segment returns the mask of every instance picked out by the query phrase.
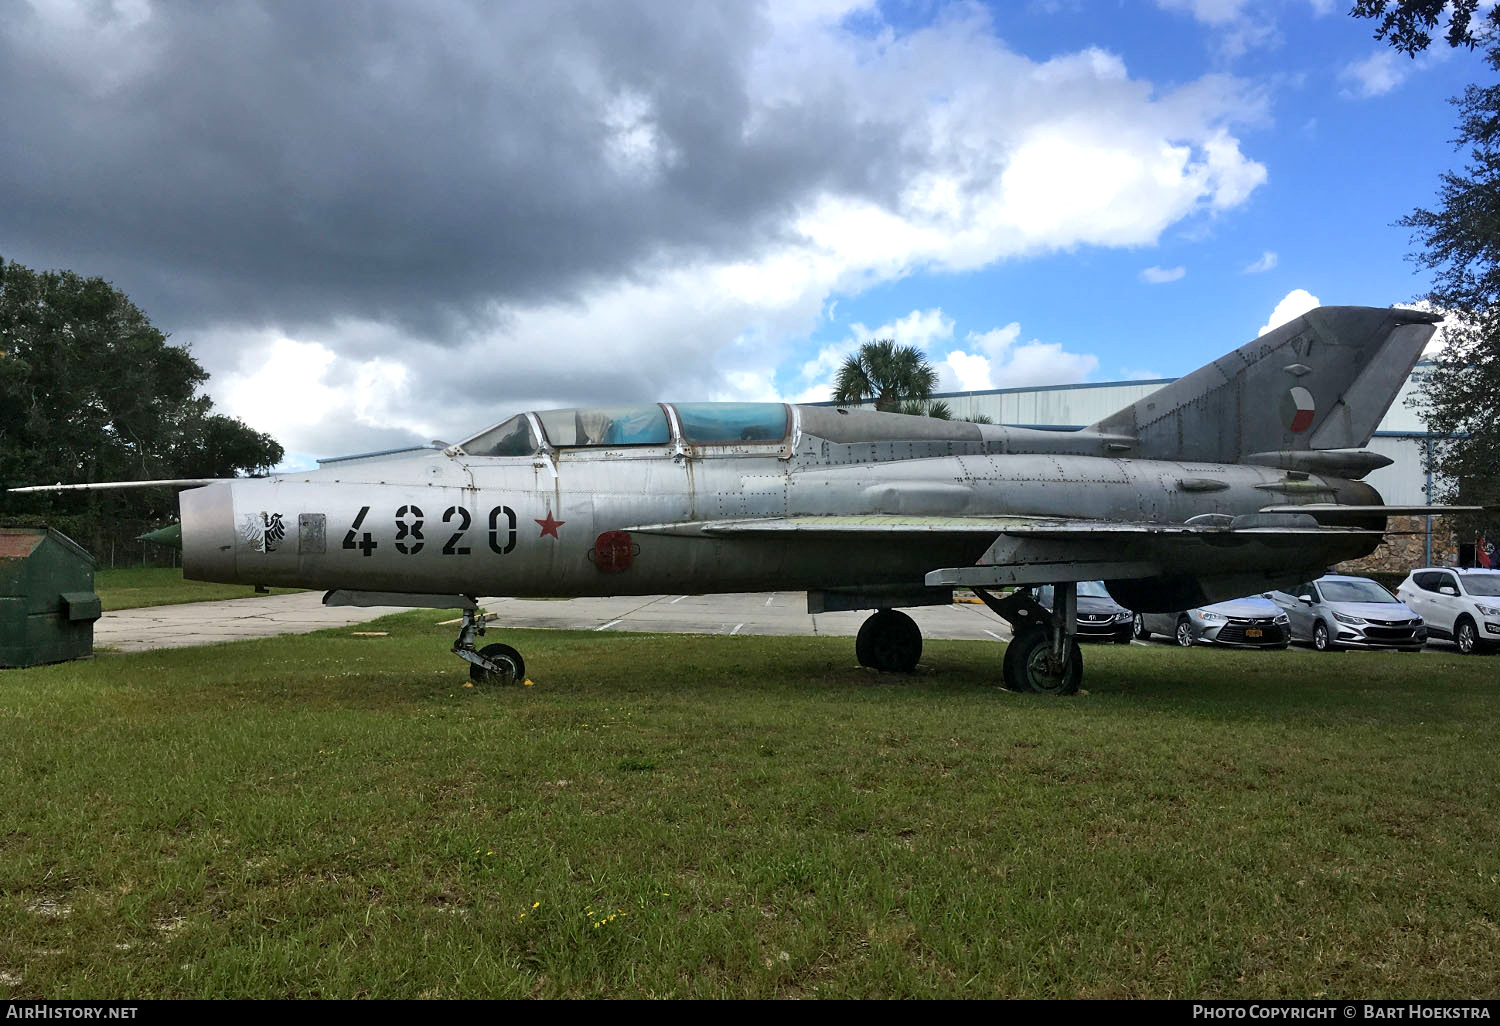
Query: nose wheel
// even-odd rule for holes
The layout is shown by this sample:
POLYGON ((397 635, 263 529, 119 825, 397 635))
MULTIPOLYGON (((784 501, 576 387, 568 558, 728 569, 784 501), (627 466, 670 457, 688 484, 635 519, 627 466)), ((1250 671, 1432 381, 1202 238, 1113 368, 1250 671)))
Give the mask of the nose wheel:
POLYGON ((503 685, 519 683, 525 679, 525 663, 519 652, 510 646, 502 644, 491 644, 476 652, 477 656, 486 661, 489 666, 473 661, 469 667, 469 675, 471 682, 478 684, 503 685))
POLYGON ((472 683, 494 685, 518 684, 525 680, 525 663, 519 652, 508 645, 492 644, 476 650, 474 644, 475 638, 485 634, 484 622, 478 617, 476 608, 465 608, 460 633, 452 648, 453 653, 469 663, 469 676, 472 683))

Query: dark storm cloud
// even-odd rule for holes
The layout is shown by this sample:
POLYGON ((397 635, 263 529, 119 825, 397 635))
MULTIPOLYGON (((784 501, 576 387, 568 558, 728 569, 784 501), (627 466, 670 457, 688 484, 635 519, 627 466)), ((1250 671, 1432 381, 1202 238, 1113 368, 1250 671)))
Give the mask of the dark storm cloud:
POLYGON ((315 324, 345 315, 399 322, 439 339, 480 302, 557 300, 665 257, 749 254, 771 240, 792 205, 822 185, 853 193, 870 189, 891 153, 880 126, 851 117, 835 84, 778 109, 752 110, 746 84, 753 49, 770 31, 755 7, 717 3, 565 3, 157 4, 139 24, 101 5, 83 28, 58 25, 28 7, 0 2, 0 256, 108 276, 168 330, 216 322, 315 324), (661 162, 631 171, 629 148, 654 139, 661 162), (608 138, 620 129, 627 167, 611 159, 608 138), (631 136, 629 119, 643 112, 651 117, 631 136))

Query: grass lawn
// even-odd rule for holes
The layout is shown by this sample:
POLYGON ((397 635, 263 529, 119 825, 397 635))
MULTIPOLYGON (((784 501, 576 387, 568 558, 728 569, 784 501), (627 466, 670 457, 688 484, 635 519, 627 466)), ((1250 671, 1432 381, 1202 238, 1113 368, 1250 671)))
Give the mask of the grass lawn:
MULTIPOLYGON (((254 597, 253 586, 211 583, 184 580, 180 568, 127 568, 95 571, 95 590, 100 595, 103 609, 109 611, 120 609, 216 600, 254 597)), ((288 594, 300 589, 272 588, 270 594, 288 594)))
POLYGON ((1494 997, 1500 986, 1499 658, 1088 647, 1086 693, 1066 700, 996 690, 999 645, 930 641, 917 676, 880 676, 856 668, 849 639, 667 636, 586 632, 491 631, 524 652, 535 687, 471 688, 436 614, 423 610, 357 628, 391 635, 359 639, 346 630, 0 672, 0 998, 416 996, 939 997, 1494 997))

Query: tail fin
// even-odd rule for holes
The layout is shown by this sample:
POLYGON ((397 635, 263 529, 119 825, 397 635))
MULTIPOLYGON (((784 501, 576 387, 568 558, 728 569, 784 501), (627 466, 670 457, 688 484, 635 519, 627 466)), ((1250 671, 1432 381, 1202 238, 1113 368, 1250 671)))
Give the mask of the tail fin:
POLYGON ((1130 455, 1140 458, 1235 463, 1252 456, 1366 446, 1433 332, 1440 316, 1415 310, 1359 307, 1320 307, 1270 332, 1093 425, 1091 432, 1136 439, 1130 455))

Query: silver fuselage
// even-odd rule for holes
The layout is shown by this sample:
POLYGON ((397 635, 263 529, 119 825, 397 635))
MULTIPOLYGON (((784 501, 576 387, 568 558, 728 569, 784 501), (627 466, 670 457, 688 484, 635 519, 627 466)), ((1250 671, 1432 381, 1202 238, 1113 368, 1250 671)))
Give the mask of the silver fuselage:
MULTIPOLYGON (((745 538, 637 530, 650 525, 699 524, 773 517, 975 517, 1009 515, 1177 524, 1204 513, 1248 514, 1274 503, 1310 501, 1368 504, 1381 501, 1372 488, 1357 482, 1258 466, 1131 459, 1101 436, 984 426, 926 427, 915 433, 950 437, 865 438, 876 414, 866 414, 841 441, 833 411, 794 407, 789 435, 779 443, 693 448, 676 436, 670 445, 545 449, 534 455, 483 458, 433 451, 194 489, 181 494, 185 576, 199 580, 387 592, 563 596, 919 585, 933 568, 973 565, 997 542, 994 534, 846 534, 787 531, 784 536, 745 538)), ((1208 544, 1184 550, 1183 565, 1163 572, 1209 574, 1274 569, 1275 554, 1244 546, 1220 549, 1208 544)), ((1290 581, 1315 562, 1345 557, 1333 542, 1328 552, 1300 553, 1290 581)))

